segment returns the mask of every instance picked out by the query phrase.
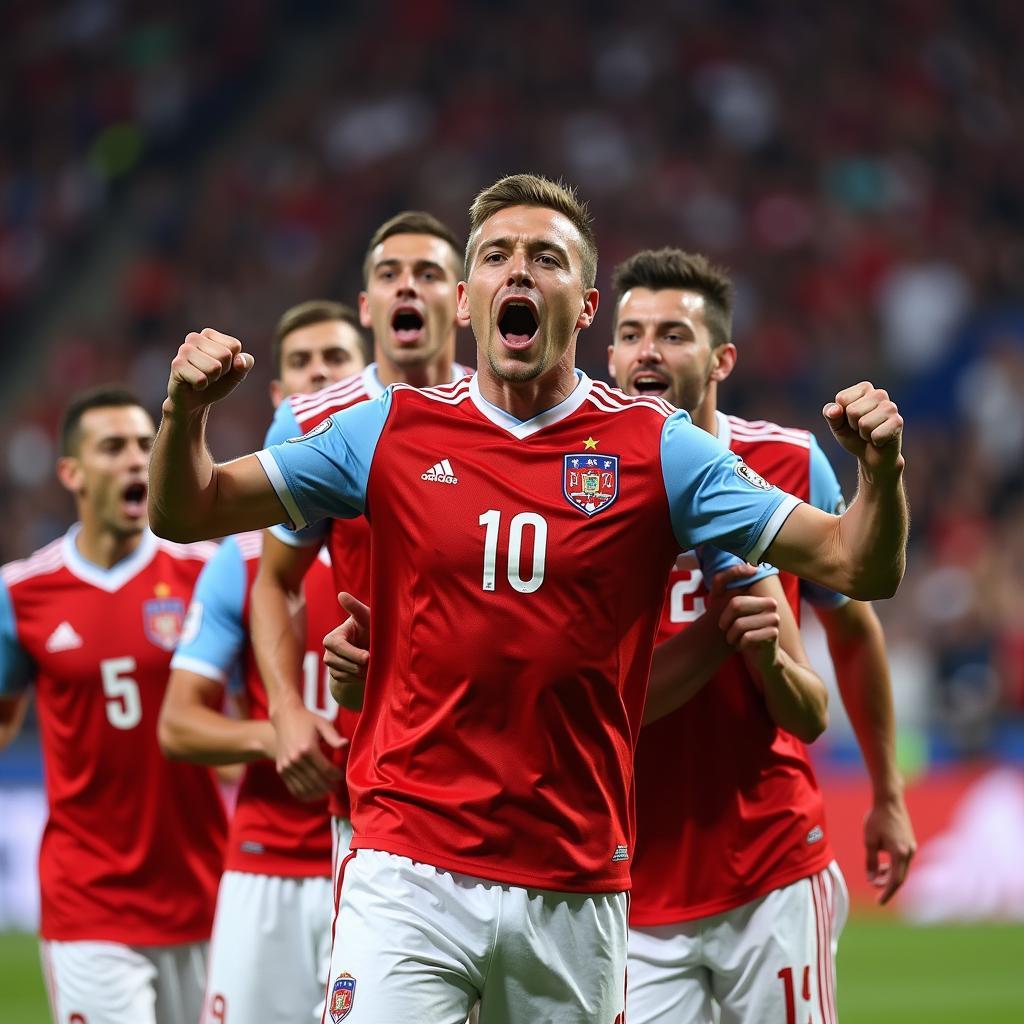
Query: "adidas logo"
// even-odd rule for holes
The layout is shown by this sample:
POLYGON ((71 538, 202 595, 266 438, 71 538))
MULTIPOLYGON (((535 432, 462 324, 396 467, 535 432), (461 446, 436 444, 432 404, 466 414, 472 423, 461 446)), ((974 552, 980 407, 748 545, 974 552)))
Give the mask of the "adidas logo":
POLYGON ((83 645, 82 639, 68 621, 62 621, 46 641, 45 648, 50 654, 79 648, 83 645))
POLYGON ((454 485, 458 483, 458 479, 454 474, 452 467, 448 459, 443 459, 421 475, 421 479, 427 481, 454 485))

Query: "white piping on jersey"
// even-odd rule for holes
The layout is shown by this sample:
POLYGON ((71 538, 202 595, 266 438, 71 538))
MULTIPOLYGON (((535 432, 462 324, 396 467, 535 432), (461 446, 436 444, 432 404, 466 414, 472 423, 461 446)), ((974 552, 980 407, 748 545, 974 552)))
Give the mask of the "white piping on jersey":
POLYGON ((35 576, 44 575, 57 570, 63 566, 63 558, 62 549, 63 537, 57 539, 35 552, 27 558, 12 562, 4 566, 0 572, 4 583, 11 586, 35 576))
POLYGON ((342 380, 310 395, 297 395, 290 398, 293 414, 300 427, 309 420, 322 415, 325 411, 336 412, 358 400, 378 398, 384 390, 377 377, 375 365, 371 364, 362 373, 342 380))
POLYGON ((266 448, 255 453, 289 518, 293 530, 300 530, 309 525, 302 514, 292 494, 276 461, 266 448))
POLYGON ((677 411, 672 406, 660 399, 649 396, 629 396, 600 382, 594 382, 594 389, 587 399, 594 405, 602 411, 613 413, 621 412, 631 408, 644 407, 652 410, 667 418, 677 411))
POLYGON ((394 391, 405 390, 415 391, 433 401, 456 406, 470 396, 468 381, 461 380, 455 384, 440 385, 424 389, 420 389, 403 382, 398 382, 393 385, 394 391))
POLYGON ((243 559, 247 561, 260 557, 263 545, 263 536, 262 531, 249 531, 232 536, 235 542, 243 559))
POLYGON ((810 435, 808 431, 792 428, 787 428, 765 421, 747 421, 731 415, 727 419, 731 436, 740 439, 751 441, 771 441, 792 444, 806 449, 810 447, 810 435))
POLYGON ((518 439, 523 439, 550 425, 562 421, 580 408, 589 395, 594 382, 578 368, 575 372, 579 382, 566 399, 554 406, 525 421, 519 420, 506 411, 491 403, 481 395, 476 373, 469 381, 470 397, 476 407, 486 418, 518 439))
POLYGON ((752 564, 758 564, 788 517, 795 508, 803 502, 791 494, 785 494, 783 500, 770 517, 752 547, 745 556, 746 560, 752 564))
POLYGON ((170 665, 170 670, 182 669, 224 685, 228 682, 227 673, 211 663, 195 657, 176 653, 172 658, 170 665))

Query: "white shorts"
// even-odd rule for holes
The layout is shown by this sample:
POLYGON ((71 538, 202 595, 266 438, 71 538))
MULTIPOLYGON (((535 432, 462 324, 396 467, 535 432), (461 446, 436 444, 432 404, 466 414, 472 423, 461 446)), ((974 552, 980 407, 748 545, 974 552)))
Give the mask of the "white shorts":
POLYGON ((199 1021, 206 971, 207 943, 197 943, 150 947, 95 941, 62 942, 41 940, 41 955, 53 1020, 58 1024, 186 1024, 199 1021))
POLYGON ((753 1021, 786 1024, 836 1024, 835 953, 849 907, 848 892, 835 860, 824 870, 727 912, 675 925, 630 928, 629 940, 627 1014, 628 1024, 739 1024, 753 1021))
POLYGON ((464 1024, 479 999, 479 1024, 617 1024, 623 1014, 627 894, 568 894, 501 884, 442 870, 392 854, 362 849, 351 855, 343 866, 324 1021, 328 1024, 464 1024))

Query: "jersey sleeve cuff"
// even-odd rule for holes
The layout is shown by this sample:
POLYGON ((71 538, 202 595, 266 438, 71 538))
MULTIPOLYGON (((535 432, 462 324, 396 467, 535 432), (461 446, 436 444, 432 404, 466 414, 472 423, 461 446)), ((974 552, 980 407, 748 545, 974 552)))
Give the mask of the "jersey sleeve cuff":
POLYGON ((781 527, 793 510, 801 503, 800 499, 792 495, 786 494, 781 502, 769 518, 755 542, 746 555, 746 560, 752 564, 757 564, 761 562, 765 552, 774 540, 781 527))
POLYGON ((294 530, 300 530, 309 525, 299 509, 297 504, 289 489, 282 472, 274 457, 268 449, 263 449, 255 454, 258 459, 287 513, 294 530))
POLYGON ((180 669, 191 672, 224 685, 229 681, 226 673, 216 666, 201 659, 186 655, 175 654, 172 658, 170 665, 171 670, 180 669))
POLYGON ((269 532, 278 540, 289 547, 298 548, 305 548, 322 545, 326 538, 328 530, 321 528, 326 525, 326 520, 311 525, 301 530, 296 530, 283 525, 276 525, 269 528, 269 532))

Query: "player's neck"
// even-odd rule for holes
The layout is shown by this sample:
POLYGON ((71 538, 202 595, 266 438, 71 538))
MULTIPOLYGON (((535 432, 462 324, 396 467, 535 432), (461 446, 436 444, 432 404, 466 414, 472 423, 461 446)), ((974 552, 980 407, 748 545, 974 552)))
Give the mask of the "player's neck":
POLYGON ((412 366, 398 366, 383 358, 376 361, 378 379, 383 387, 396 383, 405 383, 417 388, 427 388, 451 382, 453 359, 450 353, 446 352, 436 359, 423 364, 412 366))
POLYGON ((117 534, 90 520, 84 515, 81 519, 81 528, 75 538, 75 546, 81 556, 90 563, 103 569, 109 569, 134 553, 142 542, 143 532, 127 534, 117 534))
POLYGON ((579 381, 572 362, 566 359, 561 360, 545 374, 533 380, 513 383, 497 376, 484 358, 479 361, 477 377, 480 393, 484 399, 521 421, 526 421, 560 404, 573 392, 579 381))
POLYGON ((694 424, 714 436, 718 436, 718 425, 716 397, 709 388, 702 403, 691 413, 691 418, 694 424))

